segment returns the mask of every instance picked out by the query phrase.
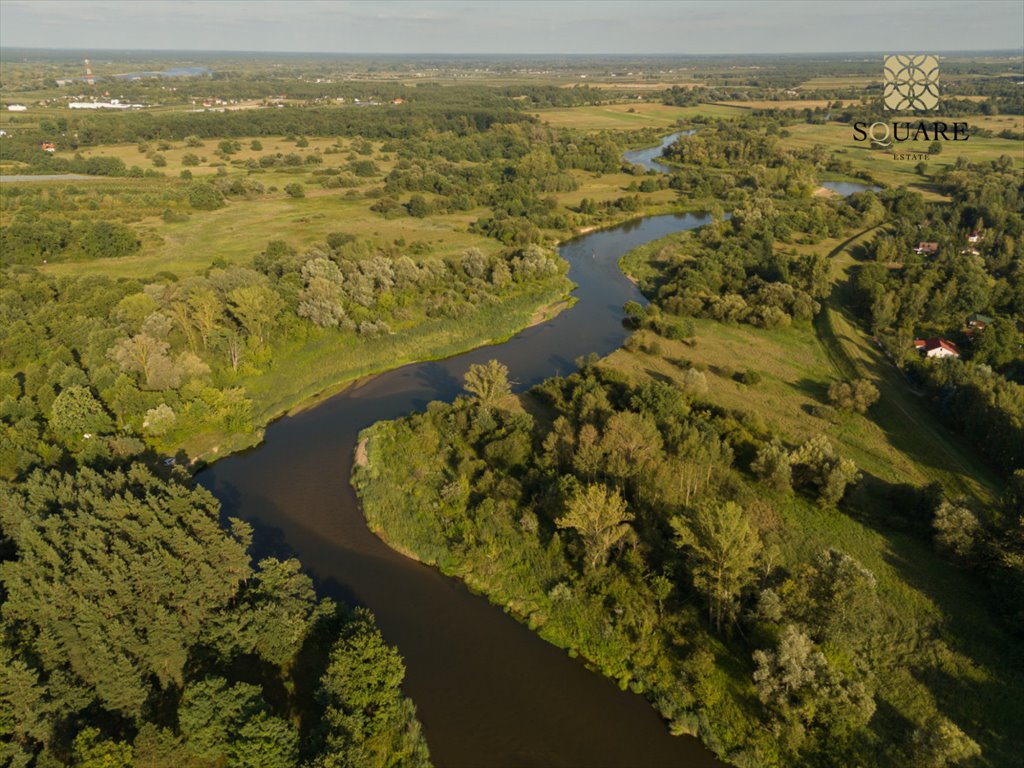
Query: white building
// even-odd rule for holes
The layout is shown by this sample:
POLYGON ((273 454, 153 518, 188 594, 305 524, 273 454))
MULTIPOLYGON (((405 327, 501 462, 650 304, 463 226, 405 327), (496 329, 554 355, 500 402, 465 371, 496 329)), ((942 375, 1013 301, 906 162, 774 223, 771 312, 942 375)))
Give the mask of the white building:
POLYGON ((109 102, 69 102, 69 109, 112 109, 119 110, 143 108, 142 104, 123 104, 116 101, 109 102))
POLYGON ((935 337, 927 340, 921 339, 914 339, 914 346, 928 358, 944 358, 948 357, 959 358, 960 354, 955 344, 944 339, 935 337))

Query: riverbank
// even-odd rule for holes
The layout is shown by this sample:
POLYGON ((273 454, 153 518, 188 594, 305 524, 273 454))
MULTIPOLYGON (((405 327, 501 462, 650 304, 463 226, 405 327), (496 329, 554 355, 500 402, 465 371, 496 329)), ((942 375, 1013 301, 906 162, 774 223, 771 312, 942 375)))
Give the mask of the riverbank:
POLYGON ((575 286, 563 277, 552 284, 526 292, 510 301, 482 307, 475 316, 458 321, 443 319, 429 321, 399 334, 374 340, 371 345, 344 339, 327 339, 336 343, 285 351, 286 357, 271 370, 246 384, 247 393, 254 401, 258 426, 254 433, 229 435, 219 432, 203 433, 174 446, 168 453, 185 452, 195 472, 212 462, 261 444, 267 427, 279 418, 295 415, 314 407, 352 386, 386 372, 409 364, 445 359, 477 348, 499 344, 530 327, 550 319, 572 304, 571 292, 575 286))
MULTIPOLYGON (((513 301, 482 308, 476 316, 455 322, 446 320, 431 321, 394 336, 384 337, 373 342, 372 350, 365 347, 354 356, 352 341, 340 340, 328 348, 300 348, 284 351, 289 357, 267 373, 244 384, 255 405, 257 426, 253 433, 229 435, 222 432, 202 433, 169 447, 165 452, 173 455, 183 453, 193 471, 243 450, 248 450, 262 443, 266 428, 278 419, 307 411, 351 387, 386 372, 412 364, 446 359, 475 349, 501 344, 527 329, 549 321, 575 304, 574 286, 569 280, 522 295, 513 301)), ((568 233, 554 246, 560 249, 586 235, 609 230, 660 215, 700 212, 706 207, 702 201, 689 201, 684 205, 660 204, 639 213, 625 214, 600 224, 580 228, 568 233)))
MULTIPOLYGON (((569 278, 579 286, 573 311, 557 313, 549 322, 521 332, 499 347, 485 347, 451 358, 404 367, 363 380, 314 408, 271 425, 263 446, 216 463, 198 477, 222 502, 225 516, 241 516, 255 526, 257 554, 286 548, 317 578, 321 593, 344 601, 356 601, 372 610, 387 640, 399 647, 408 668, 406 691, 416 703, 435 761, 449 766, 512 765, 598 765, 615 768, 690 766, 708 768, 721 764, 694 739, 673 737, 649 702, 579 663, 456 581, 389 548, 371 529, 347 481, 355 461, 375 461, 358 450, 358 433, 371 425, 453 401, 460 393, 467 366, 495 357, 508 365, 517 390, 528 388, 554 373, 570 370, 575 359, 592 351, 602 355, 619 346, 628 334, 617 309, 639 295, 614 265, 622 252, 670 232, 707 223, 705 218, 663 215, 567 242, 561 251, 570 266, 569 278)), ((428 443, 413 448, 418 458, 434 465, 443 460, 428 443)), ((400 490, 414 495, 418 486, 413 483, 400 490)))

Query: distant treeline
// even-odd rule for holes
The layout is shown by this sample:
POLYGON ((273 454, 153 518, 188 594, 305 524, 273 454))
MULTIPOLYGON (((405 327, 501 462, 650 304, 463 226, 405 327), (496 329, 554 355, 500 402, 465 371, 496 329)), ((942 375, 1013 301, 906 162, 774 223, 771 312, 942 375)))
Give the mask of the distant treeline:
MULTIPOLYGON (((460 134, 488 129, 494 123, 510 123, 532 120, 529 116, 509 108, 482 106, 422 107, 396 105, 392 107, 290 108, 230 111, 226 112, 133 113, 113 115, 90 115, 70 123, 67 136, 56 141, 57 149, 106 144, 129 143, 156 139, 182 140, 187 136, 219 138, 297 134, 312 136, 363 136, 370 139, 400 138, 422 134, 425 130, 452 131, 460 134)), ((2 159, 22 159, 10 155, 8 145, 24 145, 26 141, 3 143, 2 159)), ((28 142, 35 144, 32 136, 28 142)))

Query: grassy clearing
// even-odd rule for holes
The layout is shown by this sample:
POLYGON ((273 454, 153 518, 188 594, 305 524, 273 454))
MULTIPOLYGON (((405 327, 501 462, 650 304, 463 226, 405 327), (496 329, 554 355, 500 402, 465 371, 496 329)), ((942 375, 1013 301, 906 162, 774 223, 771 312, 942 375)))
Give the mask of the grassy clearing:
MULTIPOLYGON (((927 403, 913 393, 903 375, 855 324, 848 306, 848 278, 856 263, 851 252, 864 239, 872 236, 870 231, 845 240, 829 239, 815 246, 802 246, 797 249, 829 250, 833 258, 834 291, 812 326, 806 325, 767 331, 744 325, 730 326, 708 320, 696 320, 697 340, 694 345, 658 339, 665 355, 640 357, 619 349, 608 361, 636 374, 680 377, 681 370, 667 360, 685 360, 709 371, 710 400, 726 408, 757 412, 773 430, 797 443, 823 431, 866 471, 883 481, 921 486, 938 481, 952 496, 969 495, 987 503, 997 497, 1002 484, 993 471, 967 446, 935 421, 928 411, 927 403), (882 397, 867 415, 844 414, 833 424, 808 414, 812 406, 825 403, 830 382, 862 376, 874 380, 882 397), (756 386, 745 386, 731 379, 733 373, 751 369, 765 378, 756 386)), ((621 260, 625 273, 642 278, 659 269, 659 252, 668 239, 638 249, 621 260)))
MULTIPOLYGON (((162 271, 169 271, 179 276, 203 272, 215 258, 231 263, 247 264, 274 239, 284 240, 299 250, 324 240, 328 233, 341 231, 365 238, 388 242, 404 238, 408 244, 419 242, 429 245, 429 252, 438 256, 460 253, 470 246, 478 247, 487 254, 500 245, 492 239, 468 233, 466 228, 473 215, 434 216, 426 218, 403 217, 389 220, 368 210, 373 201, 362 197, 346 197, 346 191, 310 188, 305 198, 293 199, 285 196, 231 201, 224 208, 210 212, 193 212, 188 221, 168 224, 157 216, 145 218, 137 226, 145 245, 138 254, 121 258, 47 265, 46 270, 55 274, 102 274, 114 277, 147 277, 162 271)), ((283 175, 276 184, 289 183, 289 178, 283 175)))
POLYGON ((811 408, 824 402, 829 383, 841 377, 809 326, 767 331, 743 325, 729 326, 708 320, 696 320, 696 345, 658 339, 662 355, 638 355, 620 349, 608 357, 608 364, 627 372, 633 377, 652 376, 682 383, 682 370, 671 361, 684 360, 707 373, 709 387, 708 400, 734 411, 758 413, 771 432, 783 435, 792 443, 799 443, 823 432, 860 466, 887 481, 926 484, 928 478, 914 462, 889 440, 885 432, 868 418, 855 414, 843 415, 835 425, 810 415, 811 408), (764 378, 755 386, 743 385, 733 379, 734 373, 754 370, 764 378))
POLYGON ((678 107, 661 104, 634 102, 630 103, 545 110, 535 113, 536 117, 553 126, 589 130, 607 129, 620 130, 631 130, 650 127, 669 128, 679 120, 700 115, 714 117, 731 118, 739 116, 745 112, 745 108, 718 104, 703 104, 691 107, 678 107))
MULTIPOLYGON (((831 122, 819 125, 798 124, 787 127, 789 136, 780 140, 784 146, 801 149, 809 149, 818 145, 851 161, 855 169, 868 171, 875 179, 889 186, 906 186, 917 190, 932 198, 938 197, 928 180, 914 169, 919 160, 895 160, 892 151, 878 151, 867 148, 864 142, 854 141, 854 128, 847 124, 831 122)), ((926 162, 930 174, 953 166, 960 155, 975 163, 995 160, 1004 154, 1012 157, 1018 168, 1024 168, 1024 156, 1018 141, 998 138, 983 138, 975 136, 964 142, 944 142, 942 154, 929 156, 926 162)), ((1024 131, 1024 120, 1019 116, 999 116, 984 118, 965 118, 969 125, 987 128, 997 132, 1007 128, 1024 131)), ((898 148, 898 152, 927 151, 927 143, 917 141, 918 146, 898 148)))

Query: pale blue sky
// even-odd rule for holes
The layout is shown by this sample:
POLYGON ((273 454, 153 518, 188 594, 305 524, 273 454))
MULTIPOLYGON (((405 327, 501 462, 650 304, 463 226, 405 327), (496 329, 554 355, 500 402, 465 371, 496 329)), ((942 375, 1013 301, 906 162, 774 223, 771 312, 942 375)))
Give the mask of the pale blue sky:
POLYGON ((671 54, 932 51, 1024 48, 1024 0, 811 0, 690 2, 681 0, 469 2, 458 0, 379 1, 327 0, 1 0, 0 5, 0 46, 63 48, 74 49, 302 51, 349 53, 667 53, 671 54))

